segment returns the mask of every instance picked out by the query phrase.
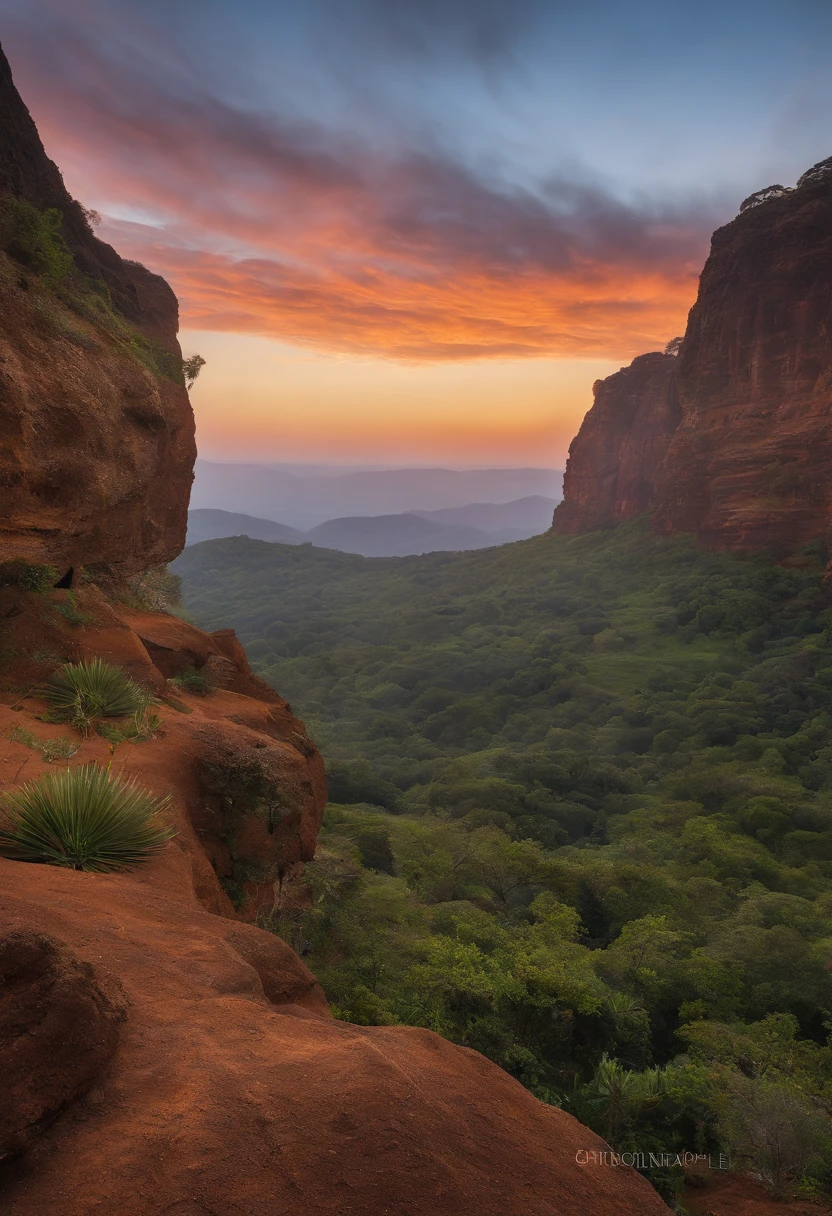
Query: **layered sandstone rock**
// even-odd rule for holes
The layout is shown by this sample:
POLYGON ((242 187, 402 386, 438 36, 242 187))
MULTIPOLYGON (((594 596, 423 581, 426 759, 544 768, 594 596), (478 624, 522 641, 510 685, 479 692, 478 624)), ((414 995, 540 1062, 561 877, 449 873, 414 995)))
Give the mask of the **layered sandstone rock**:
POLYGON ((654 507, 654 525, 660 532, 691 531, 708 545, 784 552, 828 536, 832 504, 832 166, 832 159, 810 169, 793 189, 772 186, 750 197, 734 220, 716 232, 675 370, 676 390, 658 372, 660 356, 652 356, 659 378, 636 379, 642 360, 603 382, 597 394, 605 409, 592 408, 572 448, 565 485, 565 500, 555 513, 555 531, 580 532, 610 525, 654 507), (655 417, 655 399, 666 387, 670 397, 678 393, 678 410, 667 408, 658 442, 655 431, 638 432, 640 416, 655 417))
POLYGON ((594 402, 570 448, 564 479, 564 500, 555 513, 555 530, 563 535, 612 526, 655 507, 657 474, 680 418, 675 376, 676 357, 653 352, 636 358, 632 364, 593 386, 594 402))
POLYGON ((55 283, 28 267, 19 257, 0 253, 0 561, 16 557, 56 565, 61 576, 83 565, 103 566, 124 574, 172 559, 183 547, 195 449, 193 417, 181 371, 177 300, 165 281, 135 263, 125 263, 111 247, 96 239, 79 204, 68 195, 56 166, 47 158, 31 117, 15 89, 7 61, 0 50, 0 199, 22 200, 42 213, 51 207, 62 213, 62 234, 73 256, 75 269, 65 282, 55 283))

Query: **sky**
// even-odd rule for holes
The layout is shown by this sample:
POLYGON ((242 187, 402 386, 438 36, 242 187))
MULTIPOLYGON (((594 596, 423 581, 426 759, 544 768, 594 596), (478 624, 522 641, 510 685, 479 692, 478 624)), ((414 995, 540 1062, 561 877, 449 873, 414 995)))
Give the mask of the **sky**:
POLYGON ((561 466, 598 379, 682 332, 713 229, 733 218, 746 195, 773 182, 791 185, 808 166, 832 154, 832 7, 827 0, 576 0, 0 0, 0 36, 20 90, 71 193, 103 216, 98 235, 168 279, 180 298, 183 351, 208 360, 192 393, 200 453, 210 459, 386 464, 561 466))

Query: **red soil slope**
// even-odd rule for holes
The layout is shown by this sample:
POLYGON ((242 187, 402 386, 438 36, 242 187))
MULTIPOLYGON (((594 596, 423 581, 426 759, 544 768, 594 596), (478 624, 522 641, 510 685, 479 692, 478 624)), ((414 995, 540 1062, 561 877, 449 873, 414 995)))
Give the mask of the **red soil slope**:
POLYGON ((689 1187, 682 1199, 691 1216, 829 1216, 831 1209, 827 1204, 798 1199, 775 1200, 759 1183, 745 1175, 730 1173, 712 1172, 699 1179, 704 1185, 689 1187))

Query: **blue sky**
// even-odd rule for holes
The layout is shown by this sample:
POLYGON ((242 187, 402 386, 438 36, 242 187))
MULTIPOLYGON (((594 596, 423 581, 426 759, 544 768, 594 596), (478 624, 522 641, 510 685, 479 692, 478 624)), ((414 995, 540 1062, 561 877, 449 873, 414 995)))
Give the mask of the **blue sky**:
POLYGON ((457 458, 468 450, 485 460, 508 450, 524 463, 550 428, 553 460, 560 460, 595 379, 682 329, 713 227, 732 218, 745 195, 775 181, 790 185, 806 167, 832 153, 832 5, 790 0, 698 4, 538 0, 344 0, 268 3, 263 0, 31 0, 26 5, 0 0, 0 35, 22 92, 72 192, 104 215, 103 237, 168 276, 182 301, 185 345, 198 341, 210 362, 197 390, 204 451, 264 449, 274 458, 324 458, 349 440, 351 455, 363 459, 406 455, 457 458), (517 442, 496 422, 510 409, 518 414, 517 442), (311 421, 306 436, 287 424, 301 408, 311 421), (362 395, 374 405, 356 418, 362 395))

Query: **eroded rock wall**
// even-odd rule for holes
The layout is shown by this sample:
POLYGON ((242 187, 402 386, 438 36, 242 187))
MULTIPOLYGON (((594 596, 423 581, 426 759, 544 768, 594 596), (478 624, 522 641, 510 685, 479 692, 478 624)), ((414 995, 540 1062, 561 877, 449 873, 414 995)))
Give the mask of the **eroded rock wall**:
POLYGON ((653 352, 636 358, 631 365, 592 386, 595 400, 570 448, 564 479, 564 499, 554 516, 555 531, 564 535, 609 527, 652 509, 656 504, 657 475, 681 416, 676 387, 676 357, 653 352))
POLYGON ((658 532, 694 532, 703 543, 719 547, 787 551, 829 536, 832 502, 832 158, 811 168, 793 189, 770 187, 746 199, 739 216, 716 232, 678 358, 646 355, 597 386, 596 401, 571 448, 562 504, 555 513, 555 532, 587 532, 651 510, 658 532))
POLYGON ((678 384, 682 418, 662 468, 655 523, 660 532, 695 532, 704 543, 723 547, 788 549, 828 536, 832 504, 832 161, 809 172, 795 190, 779 192, 748 208, 715 233, 679 358, 678 384))
POLYGON ((33 122, 15 88, 8 64, 0 49, 0 199, 26 203, 41 212, 55 208, 62 216, 61 234, 75 261, 66 281, 54 282, 16 257, 0 253, 0 561, 16 557, 53 564, 64 574, 70 566, 93 565, 128 573, 173 559, 183 546, 195 450, 193 416, 181 372, 177 300, 164 280, 136 264, 127 262, 94 235, 79 204, 67 193, 58 169, 46 155, 33 122))

